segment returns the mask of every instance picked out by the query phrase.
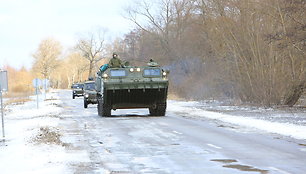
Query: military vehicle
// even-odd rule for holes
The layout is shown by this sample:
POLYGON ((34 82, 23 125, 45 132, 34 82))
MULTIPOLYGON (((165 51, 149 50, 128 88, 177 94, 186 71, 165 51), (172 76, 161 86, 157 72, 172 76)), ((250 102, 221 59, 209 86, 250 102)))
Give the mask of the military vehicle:
POLYGON ((95 81, 88 81, 84 83, 84 108, 87 108, 88 106, 88 104, 97 104, 97 93, 95 87, 95 81))
POLYGON ((109 68, 103 71, 97 72, 96 84, 98 104, 98 115, 103 116, 111 116, 111 110, 121 109, 140 108, 149 108, 150 115, 157 116, 164 116, 166 111, 166 103, 168 87, 168 72, 164 71, 161 67, 153 65, 155 66, 134 67, 114 68, 109 68))
POLYGON ((72 92, 72 97, 74 100, 76 96, 83 96, 83 92, 84 94, 83 90, 84 84, 82 83, 75 83, 77 84, 73 84, 71 87, 73 91, 72 92))

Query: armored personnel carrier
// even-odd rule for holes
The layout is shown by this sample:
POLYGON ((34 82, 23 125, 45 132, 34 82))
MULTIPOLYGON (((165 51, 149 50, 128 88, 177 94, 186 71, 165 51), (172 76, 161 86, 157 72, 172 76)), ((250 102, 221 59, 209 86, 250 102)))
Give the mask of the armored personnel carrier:
POLYGON ((96 79, 96 85, 98 105, 98 114, 101 116, 111 116, 111 110, 121 109, 140 108, 149 108, 150 115, 157 116, 164 116, 166 111, 166 103, 168 87, 168 72, 164 71, 161 67, 153 65, 155 66, 134 67, 114 68, 109 68, 103 71, 97 72, 98 76, 96 79))

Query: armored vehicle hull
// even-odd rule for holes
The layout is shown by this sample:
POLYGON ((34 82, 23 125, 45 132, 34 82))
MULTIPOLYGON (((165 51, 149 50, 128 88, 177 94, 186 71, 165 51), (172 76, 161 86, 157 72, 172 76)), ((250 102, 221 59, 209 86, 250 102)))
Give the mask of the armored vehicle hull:
POLYGON ((111 116, 111 109, 115 109, 148 108, 150 112, 150 115, 160 116, 164 116, 166 111, 166 105, 168 86, 168 80, 165 73, 163 73, 162 69, 158 67, 145 67, 139 68, 133 67, 135 68, 128 68, 110 69, 104 72, 98 80, 97 82, 97 86, 100 91, 98 91, 98 114, 101 116, 111 116), (156 71, 152 73, 146 71, 156 71))

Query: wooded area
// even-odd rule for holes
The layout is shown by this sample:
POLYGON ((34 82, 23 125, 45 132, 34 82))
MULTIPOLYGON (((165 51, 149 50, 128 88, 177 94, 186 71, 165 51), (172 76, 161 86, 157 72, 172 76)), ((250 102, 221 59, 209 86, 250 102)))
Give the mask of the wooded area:
POLYGON ((135 58, 151 57, 171 68, 172 86, 180 86, 177 92, 187 98, 228 97, 240 100, 244 102, 256 103, 264 105, 273 105, 283 104, 291 106, 297 101, 302 94, 306 84, 305 64, 306 60, 305 56, 306 34, 305 1, 300 0, 194 0, 161 0, 155 3, 144 1, 127 9, 127 17, 139 27, 122 39, 122 49, 126 57, 135 58))
POLYGON ((75 47, 66 55, 62 53, 62 47, 60 43, 51 39, 43 40, 34 55, 35 61, 32 71, 41 77, 51 79, 53 86, 57 88, 69 88, 72 83, 85 80, 89 76, 93 76, 99 66, 107 61, 113 51, 117 52, 122 59, 130 61, 132 65, 142 65, 152 58, 171 72, 170 77, 171 92, 187 99, 226 98, 243 102, 267 106, 276 105, 284 105, 293 106, 305 91, 306 81, 305 65, 306 61, 305 49, 306 45, 306 7, 305 0, 172 0, 143 0, 136 2, 125 9, 125 17, 135 24, 135 29, 128 32, 122 38, 118 38, 112 43, 105 43, 105 33, 93 32, 85 37, 81 37, 75 47))

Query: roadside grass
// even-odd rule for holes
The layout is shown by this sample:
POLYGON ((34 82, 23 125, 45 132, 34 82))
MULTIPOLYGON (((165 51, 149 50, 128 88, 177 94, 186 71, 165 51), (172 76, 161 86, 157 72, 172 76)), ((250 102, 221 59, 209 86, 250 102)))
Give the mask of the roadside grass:
POLYGON ((35 136, 34 141, 38 143, 55 144, 60 144, 62 143, 60 139, 60 137, 61 135, 59 134, 57 129, 56 128, 46 127, 40 127, 38 134, 35 136))
POLYGON ((5 101, 4 105, 6 106, 7 105, 21 105, 25 103, 25 102, 32 101, 32 99, 28 98, 10 98, 12 99, 7 99, 9 100, 5 101))
POLYGON ((38 131, 35 136, 31 138, 29 142, 32 143, 36 144, 36 145, 40 144, 44 144, 51 145, 51 144, 63 146, 68 146, 68 144, 62 142, 60 138, 61 138, 62 134, 61 134, 59 129, 55 127, 52 127, 47 126, 43 127, 40 127, 38 131))
POLYGON ((31 94, 32 96, 32 92, 7 92, 9 93, 5 93, 4 96, 6 98, 25 98, 30 96, 31 94))
POLYGON ((167 98, 171 100, 175 100, 179 101, 184 100, 184 99, 173 93, 169 93, 167 97, 167 98))
POLYGON ((5 93, 3 97, 4 97, 4 108, 6 108, 6 106, 13 105, 22 105, 26 102, 32 101, 32 99, 30 99, 30 96, 31 94, 27 92, 8 92, 10 93, 5 93))

